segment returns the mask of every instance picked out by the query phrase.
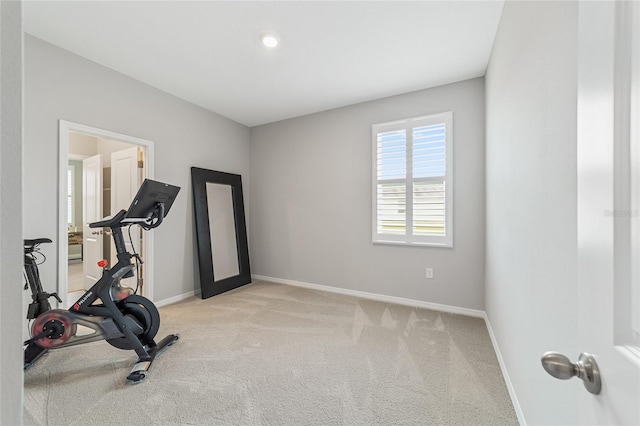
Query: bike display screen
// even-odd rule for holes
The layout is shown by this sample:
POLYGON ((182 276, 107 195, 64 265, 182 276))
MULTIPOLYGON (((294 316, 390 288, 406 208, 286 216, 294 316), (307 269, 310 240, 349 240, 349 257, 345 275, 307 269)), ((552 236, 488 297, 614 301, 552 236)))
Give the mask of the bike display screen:
POLYGON ((180 189, 179 187, 149 179, 145 179, 133 200, 127 212, 126 218, 130 219, 135 218, 140 218, 145 219, 150 217, 153 213, 158 203, 164 203, 164 216, 166 217, 180 189))

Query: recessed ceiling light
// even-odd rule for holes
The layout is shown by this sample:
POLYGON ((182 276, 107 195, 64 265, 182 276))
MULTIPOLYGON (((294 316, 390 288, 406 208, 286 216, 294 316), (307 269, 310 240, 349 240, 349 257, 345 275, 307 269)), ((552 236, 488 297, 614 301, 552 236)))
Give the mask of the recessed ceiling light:
POLYGON ((267 47, 272 48, 276 47, 279 43, 279 39, 278 38, 275 34, 271 33, 263 33, 260 37, 260 39, 263 45, 267 47))

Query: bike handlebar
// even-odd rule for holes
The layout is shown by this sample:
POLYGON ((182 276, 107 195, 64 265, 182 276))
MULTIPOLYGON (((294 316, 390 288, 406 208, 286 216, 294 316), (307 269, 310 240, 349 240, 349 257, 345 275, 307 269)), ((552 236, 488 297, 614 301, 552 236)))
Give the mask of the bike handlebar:
POLYGON ((102 228, 106 227, 113 228, 124 226, 126 224, 138 224, 146 230, 152 229, 158 227, 164 219, 165 207, 164 203, 156 203, 154 207, 146 218, 127 218, 127 210, 120 210, 117 214, 110 218, 105 219, 101 221, 95 222, 89 224, 90 228, 102 228))
POLYGON ((90 223, 89 226, 91 228, 99 228, 108 227, 112 228, 117 225, 121 224, 122 221, 126 215, 127 211, 125 210, 120 210, 117 214, 110 218, 105 219, 101 221, 90 223))

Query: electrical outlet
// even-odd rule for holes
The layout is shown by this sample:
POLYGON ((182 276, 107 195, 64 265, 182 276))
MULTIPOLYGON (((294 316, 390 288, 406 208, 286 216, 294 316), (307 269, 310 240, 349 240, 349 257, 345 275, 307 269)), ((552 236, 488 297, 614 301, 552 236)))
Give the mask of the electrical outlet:
POLYGON ((428 279, 432 279, 434 276, 433 272, 433 268, 426 268, 426 278, 428 279))

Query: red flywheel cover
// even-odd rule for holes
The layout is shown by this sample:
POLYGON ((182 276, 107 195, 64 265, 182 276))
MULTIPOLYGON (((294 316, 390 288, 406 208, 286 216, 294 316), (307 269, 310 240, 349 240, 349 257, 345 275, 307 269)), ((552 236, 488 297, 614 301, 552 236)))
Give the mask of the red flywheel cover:
POLYGON ((66 343, 76 332, 76 325, 67 317, 67 311, 58 309, 45 312, 36 318, 32 326, 32 336, 36 336, 44 331, 53 327, 60 328, 55 334, 50 337, 44 337, 35 341, 35 343, 42 347, 51 349, 56 348, 66 343))

